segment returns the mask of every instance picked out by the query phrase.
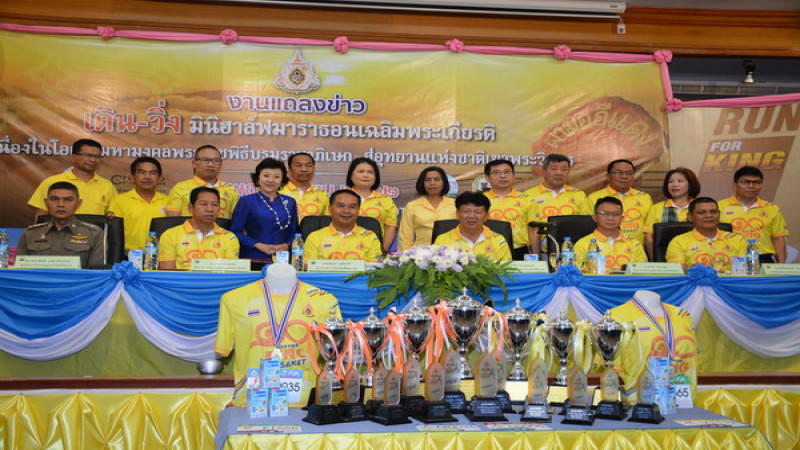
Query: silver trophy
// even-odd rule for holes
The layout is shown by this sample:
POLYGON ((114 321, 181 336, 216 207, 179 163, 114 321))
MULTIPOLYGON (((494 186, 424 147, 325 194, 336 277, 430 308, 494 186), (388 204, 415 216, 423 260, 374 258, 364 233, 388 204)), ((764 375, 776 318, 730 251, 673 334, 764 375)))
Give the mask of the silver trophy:
POLYGON ((458 345, 458 351, 461 357, 461 379, 472 379, 473 375, 466 358, 468 347, 475 337, 477 332, 483 328, 482 323, 484 305, 467 295, 467 289, 464 288, 461 296, 454 299, 449 303, 450 311, 450 319, 452 326, 458 345))
POLYGON ((378 352, 383 346, 387 333, 387 325, 375 315, 375 308, 370 308, 370 315, 359 323, 362 324, 364 333, 372 354, 372 367, 371 371, 365 373, 362 377, 362 384, 368 387, 372 387, 372 380, 378 359, 378 352))
POLYGON ((528 341, 530 334, 530 327, 532 320, 532 314, 520 306, 520 300, 516 298, 516 305, 506 313, 506 318, 508 326, 507 332, 510 343, 514 353, 514 365, 507 379, 514 381, 522 381, 527 380, 526 374, 521 362, 521 353, 528 341))
POLYGON ((592 329, 596 348, 602 357, 606 367, 613 367, 613 361, 619 349, 623 331, 623 327, 617 322, 612 319, 609 312, 606 312, 602 321, 595 324, 592 329))
POLYGON ((416 359, 418 354, 427 341, 431 330, 432 318, 425 310, 415 305, 407 310, 404 314, 405 315, 404 324, 404 333, 413 353, 413 358, 416 359))
POLYGON ((571 349, 574 327, 573 323, 566 317, 566 312, 562 310, 556 320, 551 322, 548 326, 548 335, 551 348, 559 359, 560 369, 556 376, 556 385, 567 386, 567 367, 569 354, 571 349))
POLYGON ((322 325, 331 336, 333 340, 321 337, 315 341, 321 355, 326 361, 326 371, 332 374, 334 380, 333 389, 342 389, 341 381, 336 374, 335 370, 337 362, 337 357, 342 354, 348 330, 346 324, 335 315, 335 307, 332 307, 329 316, 322 325))

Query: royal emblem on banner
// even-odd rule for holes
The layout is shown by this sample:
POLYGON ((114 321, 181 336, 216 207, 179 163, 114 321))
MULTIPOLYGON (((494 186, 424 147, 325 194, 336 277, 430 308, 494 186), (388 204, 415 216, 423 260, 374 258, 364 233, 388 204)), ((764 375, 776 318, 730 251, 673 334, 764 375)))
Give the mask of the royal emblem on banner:
POLYGON ((300 49, 295 49, 291 58, 283 65, 282 70, 275 76, 275 86, 279 89, 289 93, 296 94, 307 93, 318 89, 321 84, 319 76, 316 74, 312 66, 304 57, 300 49))

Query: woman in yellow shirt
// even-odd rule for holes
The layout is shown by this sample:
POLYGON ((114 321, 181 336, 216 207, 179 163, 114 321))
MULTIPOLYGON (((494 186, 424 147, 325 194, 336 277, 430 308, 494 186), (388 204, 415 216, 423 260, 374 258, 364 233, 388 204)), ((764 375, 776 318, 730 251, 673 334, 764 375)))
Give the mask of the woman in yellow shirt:
POLYGON ((692 170, 682 167, 678 167, 667 172, 663 182, 662 191, 667 200, 657 203, 650 208, 645 224, 646 250, 651 261, 653 260, 653 248, 654 242, 653 225, 657 223, 681 222, 687 221, 688 205, 699 195, 701 188, 698 178, 692 170))
POLYGON ((447 196, 450 188, 446 173, 441 167, 432 166, 424 169, 420 174, 416 183, 416 190, 421 197, 409 202, 403 210, 398 239, 398 251, 404 251, 416 245, 431 245, 433 223, 438 220, 456 219, 456 211, 454 199, 447 196))
POLYGON ((380 222, 383 235, 383 251, 387 252, 395 239, 397 228, 397 207, 391 198, 377 190, 380 185, 380 172, 376 163, 371 159, 364 157, 359 157, 352 161, 348 169, 346 183, 349 188, 361 197, 359 216, 366 216, 375 218, 380 222))

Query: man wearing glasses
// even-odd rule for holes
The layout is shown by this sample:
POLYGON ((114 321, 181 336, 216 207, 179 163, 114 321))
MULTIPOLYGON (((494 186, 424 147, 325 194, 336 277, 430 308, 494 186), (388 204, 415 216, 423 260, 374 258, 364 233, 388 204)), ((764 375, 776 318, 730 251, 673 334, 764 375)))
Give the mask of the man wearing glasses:
POLYGON ((635 177, 635 166, 631 161, 624 159, 617 159, 608 164, 607 171, 608 187, 592 193, 587 198, 589 209, 593 209, 599 199, 610 196, 619 199, 624 206, 625 213, 621 223, 621 229, 627 238, 634 239, 643 244, 645 239, 644 230, 644 224, 652 203, 650 195, 645 192, 633 188, 635 177))
POLYGON ((219 217, 230 218, 239 198, 234 186, 218 179, 222 166, 222 159, 221 154, 217 148, 211 145, 204 145, 195 150, 195 157, 192 163, 194 177, 180 182, 174 185, 169 194, 169 201, 167 207, 167 216, 189 216, 189 196, 192 190, 202 186, 214 188, 219 192, 220 200, 219 217))
POLYGON ((107 179, 97 175, 96 171, 102 158, 102 147, 99 142, 89 139, 81 139, 73 142, 71 160, 73 166, 64 172, 49 177, 42 181, 27 203, 35 209, 34 223, 40 215, 47 214, 45 200, 50 186, 57 182, 65 181, 77 186, 79 193, 79 197, 82 201, 75 213, 80 214, 89 214, 106 215, 110 201, 117 195, 117 191, 111 182, 107 179))
POLYGON ((620 228, 623 220, 623 202, 616 197, 606 196, 597 200, 592 217, 596 224, 596 228, 594 232, 580 239, 575 245, 575 253, 577 261, 586 261, 591 240, 595 239, 601 252, 605 257, 606 273, 610 273, 615 270, 622 270, 627 263, 634 262, 646 262, 647 258, 642 243, 625 235, 620 228))
POLYGON ((734 231, 742 236, 746 240, 755 239, 757 243, 762 262, 773 263, 773 262, 784 263, 786 259, 786 244, 785 239, 789 234, 786 222, 778 206, 759 197, 763 184, 763 172, 755 166, 744 166, 735 171, 733 185, 734 195, 719 202, 719 207, 721 214, 721 221, 731 223, 734 231))

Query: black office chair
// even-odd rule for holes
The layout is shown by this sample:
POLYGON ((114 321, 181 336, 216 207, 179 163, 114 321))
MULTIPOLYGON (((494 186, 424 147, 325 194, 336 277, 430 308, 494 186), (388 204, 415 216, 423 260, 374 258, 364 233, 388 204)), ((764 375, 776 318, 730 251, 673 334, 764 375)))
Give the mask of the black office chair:
MULTIPOLYGON (((79 221, 90 223, 103 229, 106 236, 106 257, 105 266, 109 266, 113 264, 121 262, 125 257, 124 234, 124 223, 123 219, 118 217, 110 218, 104 215, 82 214, 74 214, 79 221)), ((37 223, 44 223, 51 219, 50 215, 42 215, 37 218, 37 223)))
POLYGON ((596 228, 596 224, 590 215, 564 215, 560 216, 551 216, 548 218, 549 228, 548 234, 557 242, 559 246, 563 243, 565 237, 569 236, 574 243, 585 236, 593 232, 596 228))
MULTIPOLYGON (((303 218, 299 225, 301 235, 304 241, 306 240, 311 233, 327 226, 331 223, 331 216, 310 215, 303 218)), ((383 239, 380 222, 376 218, 365 216, 359 216, 356 220, 356 224, 361 227, 371 231, 375 233, 382 245, 383 239)))
MULTIPOLYGON (((149 231, 156 232, 157 237, 160 238, 164 231, 183 224, 186 220, 192 218, 187 216, 171 216, 167 217, 152 218, 149 231)), ((216 224, 229 231, 231 223, 231 219, 225 218, 216 218, 216 224)))
MULTIPOLYGON (((672 222, 668 223, 655 223, 653 229, 653 256, 654 262, 666 262, 666 254, 668 246, 672 239, 679 235, 686 233, 692 230, 693 226, 691 222, 672 222)), ((730 223, 719 223, 718 228, 724 231, 732 232, 732 227, 730 223)))
MULTIPOLYGON (((495 233, 502 235, 508 244, 510 250, 513 250, 513 241, 511 223, 504 221, 490 219, 485 222, 485 226, 486 226, 495 233)), ((437 237, 455 228, 460 223, 455 219, 450 219, 446 220, 434 221, 432 232, 432 242, 435 242, 437 237)))

